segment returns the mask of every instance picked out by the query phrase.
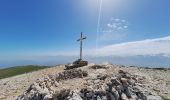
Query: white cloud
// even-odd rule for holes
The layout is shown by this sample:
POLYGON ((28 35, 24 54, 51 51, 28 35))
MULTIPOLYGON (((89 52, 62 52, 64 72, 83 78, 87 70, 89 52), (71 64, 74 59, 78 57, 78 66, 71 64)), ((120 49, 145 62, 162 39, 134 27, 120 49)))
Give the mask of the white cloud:
POLYGON ((117 21, 115 22, 119 22, 121 20, 117 18, 113 20, 117 21))
POLYGON ((124 19, 115 18, 111 18, 110 22, 107 24, 106 25, 106 26, 101 28, 99 36, 99 37, 98 41, 99 40, 105 41, 116 40, 115 38, 123 38, 126 34, 128 32, 124 32, 127 31, 128 27, 127 21, 124 19))
POLYGON ((126 26, 122 26, 126 29, 129 27, 125 25, 126 26))
POLYGON ((117 27, 116 23, 112 23, 114 24, 108 24, 106 25, 110 28, 115 28, 113 29, 117 28, 117 27))
MULTIPOLYGON (((128 28, 127 21, 123 19, 115 18, 117 19, 111 18, 111 20, 107 25, 107 29, 110 30, 108 29, 114 30, 112 32, 119 30, 127 29, 128 28)), ((101 32, 103 32, 102 30, 101 32)))
POLYGON ((125 27, 121 27, 121 26, 117 28, 117 30, 121 30, 125 27))
POLYGON ((124 20, 120 20, 124 23, 127 21, 123 19, 124 20))
MULTIPOLYGON (((145 55, 156 55, 161 54, 167 56, 165 57, 169 57, 170 53, 170 36, 167 36, 167 37, 152 39, 148 39, 140 41, 128 42, 124 43, 116 44, 105 46, 101 48, 97 49, 97 55, 100 56, 109 56, 113 55, 118 56, 128 56, 145 55)), ((96 52, 95 48, 94 50, 90 51, 96 52)), ((94 55, 95 53, 91 54, 89 55, 94 55)), ((86 54, 88 54, 87 52, 86 54)))

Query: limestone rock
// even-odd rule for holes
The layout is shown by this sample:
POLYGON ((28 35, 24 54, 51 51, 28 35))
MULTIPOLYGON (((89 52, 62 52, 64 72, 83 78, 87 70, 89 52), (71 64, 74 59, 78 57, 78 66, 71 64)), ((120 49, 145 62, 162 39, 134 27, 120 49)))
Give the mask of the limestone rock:
POLYGON ((80 68, 68 70, 58 73, 45 76, 47 77, 37 79, 27 90, 27 91, 19 96, 18 96, 17 100, 69 100, 162 100, 162 98, 155 93, 151 93, 151 90, 147 89, 149 87, 146 87, 144 83, 146 78, 146 77, 134 75, 125 71, 125 69, 115 70, 116 72, 112 73, 110 70, 111 68, 110 66, 108 70, 104 65, 96 65, 92 66, 88 66, 85 68, 80 68), (80 83, 82 87, 79 86, 80 83), (70 86, 68 85, 73 84, 70 86), (106 71, 107 69, 108 73, 106 71))
POLYGON ((147 100, 164 100, 159 96, 155 96, 149 95, 148 97, 147 95, 147 100))

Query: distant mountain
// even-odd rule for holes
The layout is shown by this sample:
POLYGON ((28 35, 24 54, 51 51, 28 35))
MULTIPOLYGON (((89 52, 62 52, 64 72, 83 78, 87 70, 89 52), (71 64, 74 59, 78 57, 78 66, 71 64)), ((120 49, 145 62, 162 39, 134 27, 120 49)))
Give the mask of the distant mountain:
MULTIPOLYGON (((102 63, 107 62, 115 64, 130 65, 142 66, 153 67, 170 67, 170 57, 168 55, 160 54, 159 55, 155 55, 149 56, 151 55, 143 56, 144 55, 132 56, 123 57, 117 56, 102 56, 98 57, 92 56, 85 56, 84 59, 87 60, 91 63, 102 63)), ((54 66, 52 65, 63 64, 71 63, 75 60, 78 59, 78 56, 65 56, 59 55, 61 56, 49 56, 36 58, 32 60, 24 60, 6 61, 0 61, 0 65, 2 69, 2 67, 7 67, 19 65, 35 65, 33 64, 43 65, 54 66)))
POLYGON ((135 56, 119 57, 121 56, 114 56, 98 57, 98 58, 94 60, 95 59, 90 57, 89 60, 90 61, 97 62, 97 63, 101 62, 99 63, 103 62, 107 62, 115 64, 130 65, 134 65, 144 67, 144 66, 151 67, 170 67, 170 57, 167 57, 161 54, 160 55, 146 56, 141 55, 135 56))

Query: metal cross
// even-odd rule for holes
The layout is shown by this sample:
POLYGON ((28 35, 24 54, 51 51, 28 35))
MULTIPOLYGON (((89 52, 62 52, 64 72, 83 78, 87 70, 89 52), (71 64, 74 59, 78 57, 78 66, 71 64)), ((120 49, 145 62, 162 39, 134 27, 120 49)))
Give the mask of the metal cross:
POLYGON ((82 60, 82 47, 83 43, 82 43, 85 38, 86 40, 86 37, 83 37, 83 35, 81 31, 80 37, 81 38, 76 41, 80 41, 80 60, 82 60))

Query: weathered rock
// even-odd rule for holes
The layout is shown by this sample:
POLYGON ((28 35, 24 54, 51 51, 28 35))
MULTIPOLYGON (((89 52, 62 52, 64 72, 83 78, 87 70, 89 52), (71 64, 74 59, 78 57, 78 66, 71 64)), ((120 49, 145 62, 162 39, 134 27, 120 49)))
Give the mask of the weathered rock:
POLYGON ((141 92, 137 92, 136 94, 138 98, 143 100, 147 100, 147 97, 141 92))
POLYGON ((111 100, 116 100, 113 94, 112 93, 108 93, 108 99, 111 100))
POLYGON ((121 92, 125 90, 124 89, 122 85, 119 85, 114 88, 118 91, 119 94, 123 93, 121 92))
POLYGON ((102 100, 107 100, 107 96, 102 96, 102 100))
MULTIPOLYGON (((33 100, 51 100, 49 99, 56 100, 162 100, 159 96, 155 96, 147 89, 143 83, 145 79, 145 78, 137 76, 138 75, 132 75, 128 73, 123 70, 119 70, 119 72, 117 73, 113 73, 113 75, 107 75, 106 70, 103 65, 98 65, 91 67, 97 70, 94 70, 91 69, 92 73, 91 71, 88 77, 87 69, 86 71, 82 71, 81 69, 77 69, 67 70, 63 72, 57 73, 59 74, 48 75, 47 77, 40 79, 33 83, 25 93, 19 96, 17 100, 24 100, 22 99, 28 100, 32 99, 33 100), (66 86, 62 87, 62 85, 66 82, 70 82, 70 78, 74 80, 74 78, 81 78, 80 80, 85 83, 82 83, 82 88, 78 87, 76 93, 75 90, 74 90, 77 85, 77 84, 74 86, 73 83, 70 89, 66 86), (159 98, 160 99, 155 99, 155 98, 159 98), (83 78, 86 77, 88 78, 83 78), (60 88, 62 89, 57 89, 60 88)), ((78 79, 75 79, 75 83, 76 81, 78 79)))
POLYGON ((64 89, 60 91, 54 91, 56 92, 52 95, 52 99, 53 98, 56 100, 63 100, 67 98, 67 97, 71 95, 70 92, 70 90, 68 89, 64 89))
POLYGON ((90 67, 93 69, 106 69, 108 68, 103 65, 94 65, 90 67))
POLYGON ((108 83, 107 84, 108 88, 107 89, 106 87, 107 91, 112 91, 112 86, 114 85, 110 82, 108 83))
POLYGON ((113 77, 111 80, 112 83, 117 86, 117 85, 121 85, 121 84, 117 79, 116 77, 113 77))
POLYGON ((102 100, 100 96, 97 96, 97 100, 102 100))
POLYGON ((52 99, 52 95, 50 94, 46 94, 48 95, 44 96, 43 100, 51 100, 52 99))
POLYGON ((125 74, 128 73, 122 70, 119 70, 119 73, 125 74))
POLYGON ((77 93, 74 92, 70 99, 68 100, 82 100, 81 96, 77 93))
POLYGON ((130 80, 127 80, 129 85, 130 85, 134 86, 136 81, 132 79, 128 79, 130 80))
POLYGON ((91 90, 90 92, 86 93, 86 97, 91 98, 92 98, 94 94, 93 93, 91 90))
POLYGON ((124 92, 128 98, 131 98, 132 96, 131 92, 129 88, 130 87, 126 87, 124 90, 124 92))
POLYGON ((122 78, 120 79, 122 83, 126 83, 127 85, 127 79, 126 78, 122 78))
POLYGON ((123 92, 121 95, 121 99, 124 100, 129 100, 129 99, 123 92))
POLYGON ((120 97, 118 91, 115 90, 117 89, 112 88, 112 92, 111 92, 116 100, 119 100, 120 97))
POLYGON ((98 84, 100 81, 101 80, 94 80, 94 84, 98 84))
POLYGON ((147 100, 164 100, 159 96, 155 96, 149 95, 148 97, 147 95, 147 100))
POLYGON ((107 75, 103 75, 101 74, 97 76, 97 79, 104 80, 107 78, 107 75))

